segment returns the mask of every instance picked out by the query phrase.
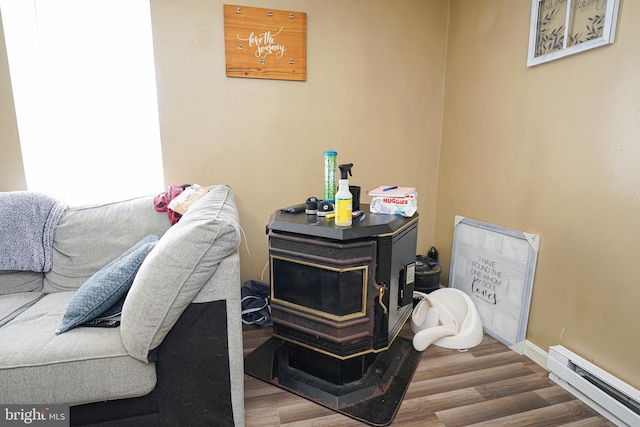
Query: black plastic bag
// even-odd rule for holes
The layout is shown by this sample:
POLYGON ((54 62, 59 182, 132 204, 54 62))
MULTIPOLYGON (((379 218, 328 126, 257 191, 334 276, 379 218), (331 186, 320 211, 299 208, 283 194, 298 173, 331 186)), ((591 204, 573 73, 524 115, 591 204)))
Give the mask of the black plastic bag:
POLYGON ((270 289, 268 284, 255 280, 249 280, 242 285, 241 292, 242 323, 263 326, 272 326, 271 313, 269 302, 270 289))

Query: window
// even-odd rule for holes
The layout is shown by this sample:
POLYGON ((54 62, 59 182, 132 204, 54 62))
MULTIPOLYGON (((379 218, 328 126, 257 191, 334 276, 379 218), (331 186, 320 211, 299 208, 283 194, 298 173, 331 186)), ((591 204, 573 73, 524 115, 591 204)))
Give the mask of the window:
POLYGON ((21 146, 28 190, 47 193, 70 204, 101 202, 160 192, 164 188, 160 140, 149 0, 0 0, 21 146))

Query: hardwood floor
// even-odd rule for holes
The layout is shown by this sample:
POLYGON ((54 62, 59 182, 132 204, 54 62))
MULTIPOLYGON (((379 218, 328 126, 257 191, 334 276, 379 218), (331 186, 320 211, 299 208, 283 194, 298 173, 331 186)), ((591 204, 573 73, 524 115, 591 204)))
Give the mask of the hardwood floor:
MULTIPOLYGON (((547 371, 526 357, 519 355, 486 334, 480 345, 466 352, 430 346, 424 353, 392 426, 537 426, 557 426, 561 425, 578 427, 614 425, 550 380, 547 371)), ((361 426, 360 422, 245 374, 245 406, 247 427, 272 426, 300 427, 315 426, 361 426)), ((245 356, 271 336, 271 328, 245 326, 243 335, 245 356)), ((406 325, 400 335, 410 339, 412 335, 406 325)))

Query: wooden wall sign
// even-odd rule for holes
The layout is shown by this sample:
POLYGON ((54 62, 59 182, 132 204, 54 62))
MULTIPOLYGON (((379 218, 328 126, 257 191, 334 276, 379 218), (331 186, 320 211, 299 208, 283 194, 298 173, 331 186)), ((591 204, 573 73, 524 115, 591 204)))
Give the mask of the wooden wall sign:
POLYGON ((306 13, 230 5, 224 5, 224 17, 226 76, 231 77, 255 78, 306 81, 306 13))

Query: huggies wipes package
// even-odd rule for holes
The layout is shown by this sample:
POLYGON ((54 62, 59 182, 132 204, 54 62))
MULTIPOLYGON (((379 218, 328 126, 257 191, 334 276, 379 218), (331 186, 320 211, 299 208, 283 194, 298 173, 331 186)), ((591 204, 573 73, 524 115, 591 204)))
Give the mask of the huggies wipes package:
POLYGON ((367 192, 372 198, 370 209, 370 213, 391 214, 395 214, 410 217, 414 215, 417 210, 417 193, 415 188, 408 187, 386 186, 381 186, 367 192))

